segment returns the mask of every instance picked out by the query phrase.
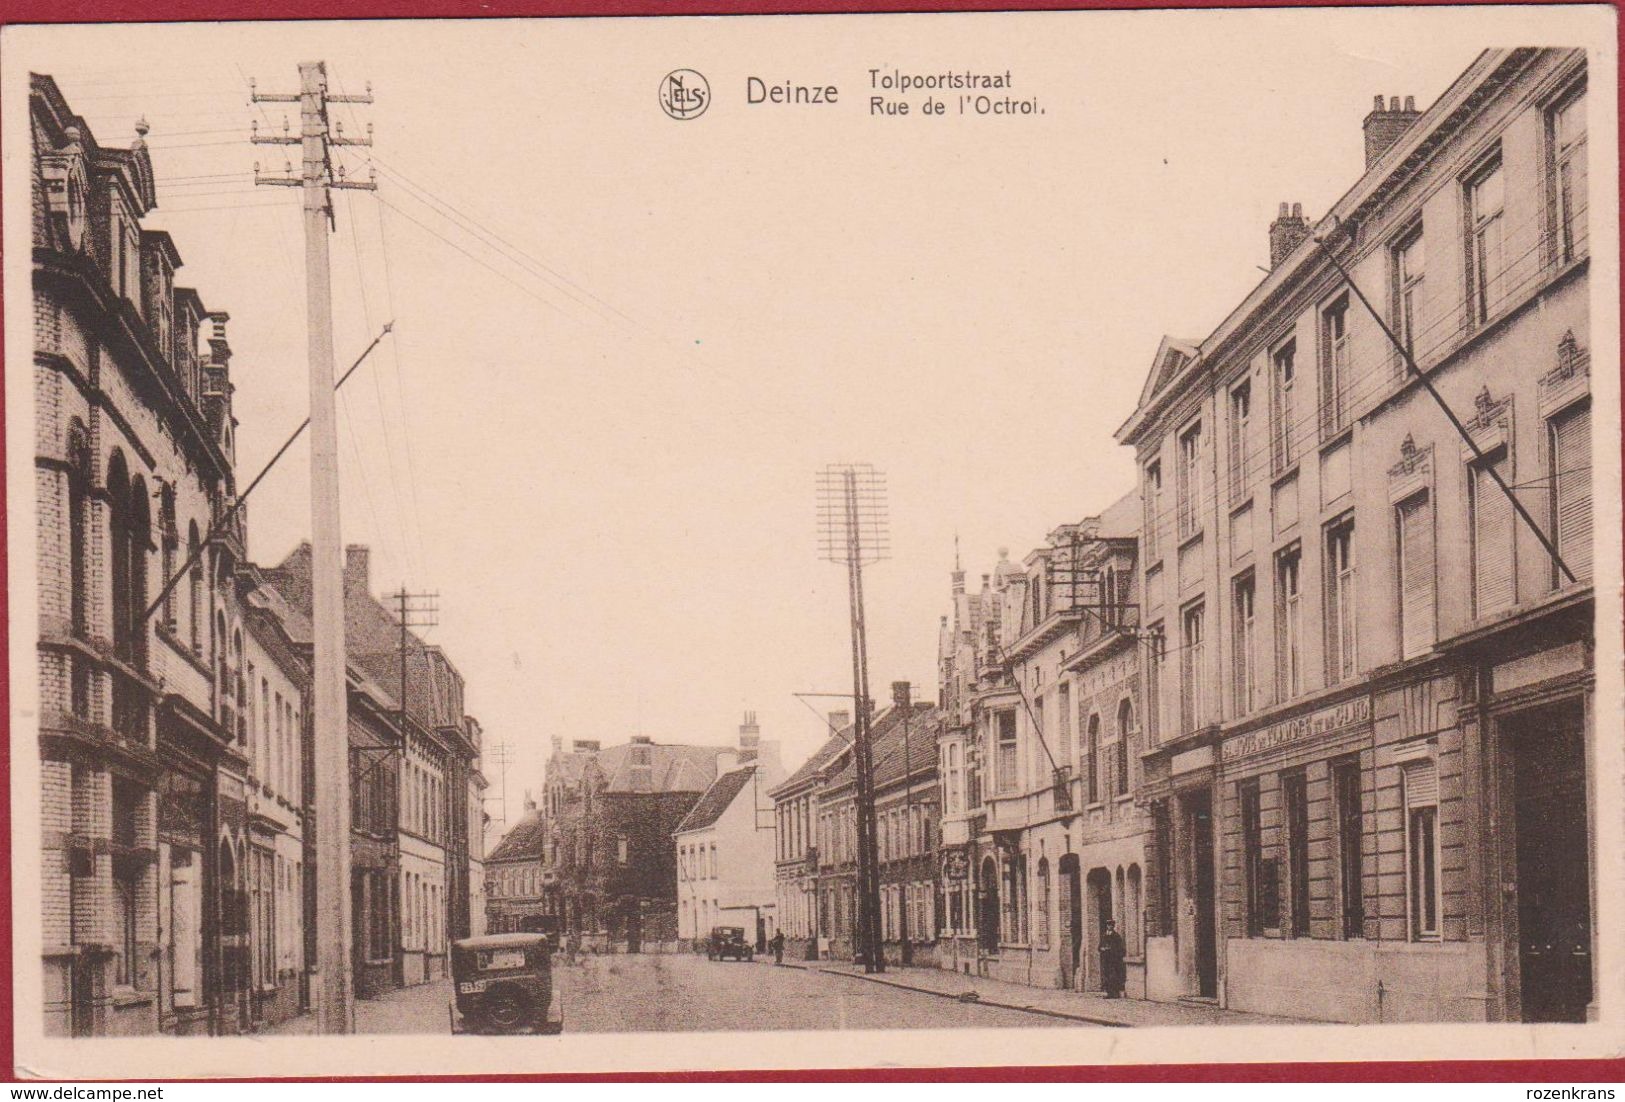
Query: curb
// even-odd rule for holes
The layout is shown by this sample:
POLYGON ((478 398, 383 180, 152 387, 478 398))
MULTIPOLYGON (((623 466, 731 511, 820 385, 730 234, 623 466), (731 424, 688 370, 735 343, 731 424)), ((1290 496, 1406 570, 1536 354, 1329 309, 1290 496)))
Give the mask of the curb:
MULTIPOLYGON (((1055 1010, 1029 1005, 978 998, 975 1004, 1011 1010, 1112 1028, 1134 1028, 1129 1023, 1066 1011, 1055 1010)), ((849 977, 895 988, 957 1001, 959 996, 953 993, 920 987, 875 975, 808 965, 806 970, 813 970, 826 974, 849 977)))

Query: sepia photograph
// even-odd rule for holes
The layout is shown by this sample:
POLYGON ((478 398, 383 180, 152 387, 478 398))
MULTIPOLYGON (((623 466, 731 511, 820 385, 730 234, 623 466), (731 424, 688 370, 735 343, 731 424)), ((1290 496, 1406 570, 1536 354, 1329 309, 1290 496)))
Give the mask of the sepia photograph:
POLYGON ((1625 699, 1622 695, 1617 26, 1609 5, 8 26, 1 32, 15 1076, 86 1079, 1615 1057, 1625 1054, 1625 699))

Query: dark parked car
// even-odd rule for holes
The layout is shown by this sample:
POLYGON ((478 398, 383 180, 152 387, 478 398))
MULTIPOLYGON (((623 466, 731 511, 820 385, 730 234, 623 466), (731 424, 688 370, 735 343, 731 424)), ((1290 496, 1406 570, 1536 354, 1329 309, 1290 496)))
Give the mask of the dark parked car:
POLYGON ((555 1008, 556 995, 552 981, 553 938, 540 933, 502 933, 453 941, 450 956, 454 998, 450 1011, 452 1032, 509 1033, 562 1033, 562 1013, 555 1008))
POLYGON ((712 927, 707 950, 707 957, 712 960, 727 959, 750 961, 754 956, 754 946, 745 939, 745 930, 739 927, 712 927))

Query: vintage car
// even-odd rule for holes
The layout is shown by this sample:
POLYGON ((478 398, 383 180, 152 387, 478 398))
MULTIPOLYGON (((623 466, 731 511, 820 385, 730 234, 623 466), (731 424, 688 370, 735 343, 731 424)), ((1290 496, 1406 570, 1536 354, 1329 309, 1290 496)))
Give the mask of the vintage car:
POLYGON ((749 961, 754 958, 754 946, 746 940, 744 929, 739 927, 720 927, 712 927, 707 947, 707 958, 712 960, 729 959, 749 961))
POLYGON ((552 979, 553 937, 538 933, 503 933, 460 939, 452 943, 450 960, 454 997, 449 1009, 452 1033, 561 1033, 563 1021, 552 979))

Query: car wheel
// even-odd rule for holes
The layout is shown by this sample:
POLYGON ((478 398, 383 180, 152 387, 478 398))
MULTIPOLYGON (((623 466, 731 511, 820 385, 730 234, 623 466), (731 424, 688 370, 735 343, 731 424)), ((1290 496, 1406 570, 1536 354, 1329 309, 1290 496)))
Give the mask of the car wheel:
POLYGON ((528 1003, 514 991, 504 988, 500 988, 487 995, 482 1007, 484 1017, 494 1027, 503 1031, 511 1031, 519 1027, 524 1021, 529 1011, 528 1003))

